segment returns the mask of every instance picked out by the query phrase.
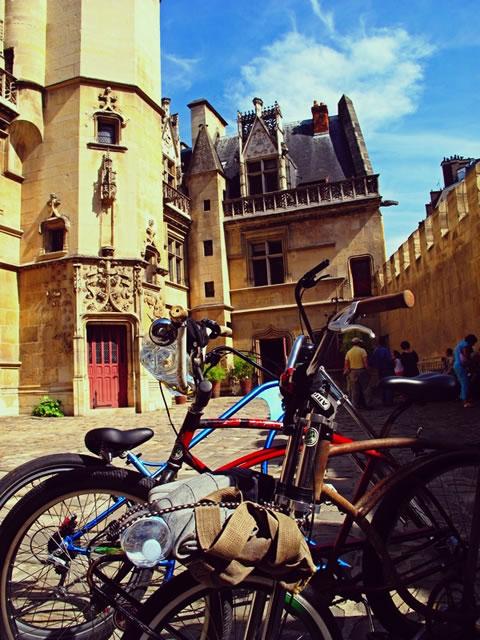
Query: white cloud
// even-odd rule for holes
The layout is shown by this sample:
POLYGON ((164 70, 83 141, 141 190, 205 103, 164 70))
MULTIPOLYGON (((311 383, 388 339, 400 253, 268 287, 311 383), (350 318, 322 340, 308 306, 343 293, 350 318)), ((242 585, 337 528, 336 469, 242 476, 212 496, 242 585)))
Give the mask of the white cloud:
MULTIPOLYGON (((369 133, 415 111, 422 88, 423 73, 422 62, 434 51, 431 46, 419 38, 411 36, 402 28, 391 29, 383 28, 373 30, 368 34, 364 31, 343 36, 337 35, 334 44, 325 45, 316 38, 294 31, 289 32, 270 44, 264 46, 261 53, 240 69, 240 76, 231 82, 227 90, 229 100, 241 110, 251 109, 251 101, 254 96, 262 97, 266 105, 277 100, 287 121, 310 117, 310 108, 315 98, 329 105, 331 114, 336 112, 336 104, 343 93, 347 94, 353 101, 363 129, 369 133)), ((311 0, 315 13, 333 27, 333 15, 323 13, 317 0, 311 0)))
POLYGON ((173 54, 164 54, 162 60, 162 74, 164 81, 164 86, 167 87, 169 83, 175 86, 176 89, 189 89, 192 84, 196 70, 196 68, 200 61, 200 58, 182 58, 173 54))
POLYGON ((333 12, 324 11, 321 6, 320 0, 310 0, 313 12, 323 22, 329 33, 335 33, 334 16, 333 12))

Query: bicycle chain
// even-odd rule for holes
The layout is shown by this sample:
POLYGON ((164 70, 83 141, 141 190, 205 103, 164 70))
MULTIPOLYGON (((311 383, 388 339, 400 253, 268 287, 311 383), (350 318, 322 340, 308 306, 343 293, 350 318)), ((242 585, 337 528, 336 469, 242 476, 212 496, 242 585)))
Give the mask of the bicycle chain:
MULTIPOLYGON (((180 510, 185 509, 189 509, 193 510, 198 507, 207 506, 218 506, 222 508, 235 509, 242 503, 237 501, 231 502, 219 502, 204 500, 196 502, 173 506, 158 510, 156 510, 153 503, 138 504, 134 506, 116 521, 111 523, 109 527, 110 534, 117 537, 123 533, 129 526, 145 517, 147 510, 151 516, 160 516, 180 510), (139 514, 134 518, 135 512, 139 514)), ((288 510, 272 503, 258 503, 263 507, 281 513, 288 513, 288 510)))

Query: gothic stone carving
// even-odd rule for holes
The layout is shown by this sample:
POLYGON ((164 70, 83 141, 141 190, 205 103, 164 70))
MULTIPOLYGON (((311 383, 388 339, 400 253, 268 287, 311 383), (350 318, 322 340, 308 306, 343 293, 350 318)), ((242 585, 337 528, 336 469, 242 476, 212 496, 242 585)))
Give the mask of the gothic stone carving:
POLYGON ((85 310, 92 312, 108 311, 119 312, 135 312, 135 298, 138 292, 138 280, 133 266, 123 265, 111 260, 105 260, 96 264, 82 265, 80 278, 76 285, 79 289, 81 302, 85 310))

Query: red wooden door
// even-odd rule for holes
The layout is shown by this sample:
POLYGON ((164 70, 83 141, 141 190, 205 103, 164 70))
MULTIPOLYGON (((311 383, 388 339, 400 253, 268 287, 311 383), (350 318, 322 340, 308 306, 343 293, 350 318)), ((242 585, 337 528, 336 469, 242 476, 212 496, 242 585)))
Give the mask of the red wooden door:
POLYGON ((122 407, 127 406, 127 373, 126 350, 126 327, 118 325, 87 325, 88 367, 90 390, 90 408, 122 407))

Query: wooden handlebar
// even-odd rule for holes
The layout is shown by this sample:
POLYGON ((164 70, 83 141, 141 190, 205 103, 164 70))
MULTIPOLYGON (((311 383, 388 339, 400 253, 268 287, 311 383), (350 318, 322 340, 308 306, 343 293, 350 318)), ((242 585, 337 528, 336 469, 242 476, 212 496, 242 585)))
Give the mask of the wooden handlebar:
POLYGON ((219 325, 220 329, 220 336, 227 337, 231 337, 233 332, 231 328, 225 326, 219 325))
POLYGON ((359 300, 357 303, 357 314, 363 314, 374 313, 397 309, 414 307, 415 299, 413 292, 409 290, 405 290, 397 293, 359 300))

